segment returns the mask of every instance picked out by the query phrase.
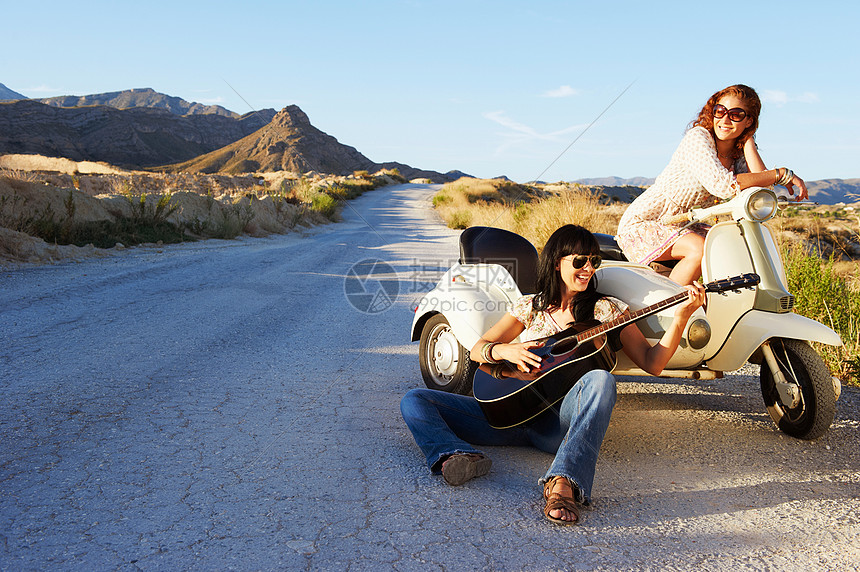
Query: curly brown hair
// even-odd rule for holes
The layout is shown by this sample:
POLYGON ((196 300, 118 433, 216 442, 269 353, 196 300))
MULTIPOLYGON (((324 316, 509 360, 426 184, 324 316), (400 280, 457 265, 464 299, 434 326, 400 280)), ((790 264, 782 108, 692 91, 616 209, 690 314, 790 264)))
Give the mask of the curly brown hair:
POLYGON ((737 97, 747 105, 748 116, 752 118, 752 124, 736 139, 732 157, 734 159, 743 156, 743 147, 746 141, 754 135, 758 127, 761 108, 761 102, 759 96, 753 88, 742 84, 737 84, 725 88, 712 95, 699 113, 697 118, 688 125, 688 129, 697 126, 701 126, 708 130, 715 141, 713 109, 722 97, 729 95, 737 97))

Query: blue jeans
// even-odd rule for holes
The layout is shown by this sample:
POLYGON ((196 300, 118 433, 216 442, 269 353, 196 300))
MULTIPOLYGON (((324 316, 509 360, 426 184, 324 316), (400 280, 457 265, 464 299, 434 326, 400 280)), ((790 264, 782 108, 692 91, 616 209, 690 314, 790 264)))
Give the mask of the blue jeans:
POLYGON ((599 449, 605 435, 616 399, 616 387, 614 375, 602 370, 594 370, 585 374, 567 394, 562 401, 525 424, 506 429, 497 429, 490 426, 474 397, 447 393, 423 388, 410 390, 401 400, 402 415, 416 442, 424 454, 432 472, 439 473, 443 461, 453 453, 483 453, 471 445, 528 445, 556 455, 549 469, 538 482, 543 485, 550 477, 561 475, 571 480, 577 487, 577 500, 585 505, 589 503, 599 449))

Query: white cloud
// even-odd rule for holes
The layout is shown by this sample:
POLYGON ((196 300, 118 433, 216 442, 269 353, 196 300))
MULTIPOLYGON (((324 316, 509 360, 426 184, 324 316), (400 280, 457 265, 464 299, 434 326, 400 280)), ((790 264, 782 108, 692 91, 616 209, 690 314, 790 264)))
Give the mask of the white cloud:
POLYGON ((63 91, 60 89, 44 85, 39 85, 41 86, 26 88, 25 90, 26 92, 41 93, 55 93, 63 91))
POLYGON ((501 125, 526 136, 529 138, 544 138, 532 128, 528 126, 513 120, 504 115, 504 112, 500 111, 495 111, 493 112, 486 112, 482 116, 501 125))
POLYGON ((790 103, 817 103, 819 99, 818 95, 813 92, 806 92, 796 95, 789 95, 787 92, 778 90, 763 90, 761 97, 762 101, 766 103, 771 103, 780 106, 790 103))
POLYGON ((502 135, 505 139, 496 150, 496 153, 500 154, 510 148, 517 146, 522 146, 528 142, 538 141, 565 142, 561 137, 573 131, 578 131, 583 129, 585 125, 575 125, 547 133, 541 133, 529 126, 514 120, 506 116, 503 111, 483 112, 483 117, 492 121, 510 130, 510 132, 502 133, 502 135))
POLYGON ((820 101, 818 95, 813 92, 806 92, 796 97, 796 101, 804 103, 816 103, 820 101))
POLYGON ((568 85, 564 85, 552 90, 545 92, 541 97, 556 98, 571 97, 579 94, 580 90, 575 89, 568 85))

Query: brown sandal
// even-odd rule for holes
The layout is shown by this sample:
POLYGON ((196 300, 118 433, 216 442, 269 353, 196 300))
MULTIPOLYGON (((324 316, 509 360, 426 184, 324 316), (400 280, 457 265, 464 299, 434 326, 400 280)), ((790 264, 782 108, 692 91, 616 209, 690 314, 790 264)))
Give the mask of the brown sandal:
MULTIPOLYGON (((570 525, 577 524, 580 519, 580 510, 574 497, 565 497, 558 493, 550 493, 558 479, 563 479, 568 480, 563 476, 553 476, 544 485, 543 495, 546 501, 546 505, 544 509, 544 515, 551 522, 563 525, 570 525), (551 516, 549 512, 561 509, 569 511, 575 518, 574 520, 567 520, 551 516)), ((575 490, 575 488, 572 484, 570 489, 575 490)))
POLYGON ((456 453, 448 457, 443 463, 441 469, 444 480, 449 484, 453 486, 458 486, 463 484, 473 478, 485 475, 489 472, 492 464, 490 459, 480 454, 464 453, 456 453))

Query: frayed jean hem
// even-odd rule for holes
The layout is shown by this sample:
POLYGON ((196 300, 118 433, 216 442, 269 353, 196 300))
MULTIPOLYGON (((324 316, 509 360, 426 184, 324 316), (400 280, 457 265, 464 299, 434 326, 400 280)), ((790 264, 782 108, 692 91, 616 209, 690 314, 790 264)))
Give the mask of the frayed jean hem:
POLYGON ((476 449, 458 449, 451 452, 443 453, 439 455, 434 462, 430 463, 430 469, 432 474, 440 474, 442 473, 441 469, 442 465, 447 458, 453 455, 460 454, 477 454, 485 457, 484 453, 476 449))

